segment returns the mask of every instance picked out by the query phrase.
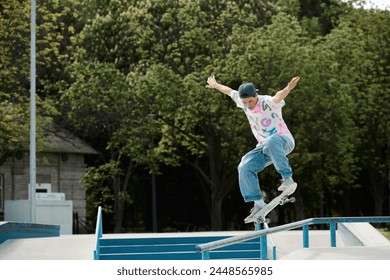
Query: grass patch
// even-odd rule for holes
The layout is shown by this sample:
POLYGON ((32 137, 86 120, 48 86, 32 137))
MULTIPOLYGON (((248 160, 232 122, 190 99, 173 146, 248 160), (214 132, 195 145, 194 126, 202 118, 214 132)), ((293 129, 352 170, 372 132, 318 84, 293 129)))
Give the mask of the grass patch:
POLYGON ((390 240, 390 230, 385 228, 381 228, 383 229, 378 229, 378 231, 388 239, 390 240))

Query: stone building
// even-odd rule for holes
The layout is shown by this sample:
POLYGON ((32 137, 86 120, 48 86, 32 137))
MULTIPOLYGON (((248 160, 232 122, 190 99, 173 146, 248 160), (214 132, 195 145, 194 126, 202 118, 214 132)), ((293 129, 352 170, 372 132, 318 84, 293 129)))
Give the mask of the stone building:
MULTIPOLYGON (((86 206, 85 191, 80 180, 84 173, 86 168, 85 159, 86 155, 96 155, 97 153, 93 148, 83 141, 67 131, 61 129, 51 133, 45 137, 45 144, 37 148, 36 175, 37 192, 42 192, 61 193, 65 194, 65 199, 72 201, 74 216, 78 217, 79 221, 85 222, 86 212, 86 206)), ((8 158, 0 167, 0 220, 4 219, 6 209, 5 205, 5 201, 29 200, 29 182, 30 178, 29 155, 29 151, 26 152, 18 152, 8 158)), ((83 232, 85 230, 81 229, 79 231, 83 232)))

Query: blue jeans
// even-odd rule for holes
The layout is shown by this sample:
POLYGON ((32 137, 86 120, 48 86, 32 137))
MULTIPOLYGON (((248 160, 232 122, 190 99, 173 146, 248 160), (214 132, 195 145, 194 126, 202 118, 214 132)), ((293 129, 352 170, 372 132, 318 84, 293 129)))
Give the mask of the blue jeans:
POLYGON ((240 190, 245 202, 249 202, 262 199, 263 198, 258 179, 258 173, 262 171, 268 165, 273 164, 277 171, 283 179, 291 178, 293 173, 288 160, 287 155, 293 150, 295 145, 291 141, 290 139, 283 135, 275 134, 268 138, 265 142, 243 156, 238 167, 240 190))

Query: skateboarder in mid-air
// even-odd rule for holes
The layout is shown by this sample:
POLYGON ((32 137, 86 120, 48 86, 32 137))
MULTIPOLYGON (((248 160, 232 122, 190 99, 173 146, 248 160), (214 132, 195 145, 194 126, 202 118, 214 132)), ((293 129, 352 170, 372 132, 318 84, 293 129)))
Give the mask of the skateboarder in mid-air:
POLYGON ((298 84, 300 77, 294 77, 285 88, 277 92, 274 96, 264 95, 258 95, 255 86, 251 83, 245 83, 240 86, 238 90, 234 90, 227 86, 217 83, 215 76, 210 76, 207 80, 206 88, 215 89, 229 96, 236 102, 237 106, 242 109, 246 115, 253 133, 258 143, 254 149, 243 156, 238 167, 240 190, 245 202, 255 202, 249 216, 245 218, 245 222, 251 222, 258 212, 266 206, 259 184, 258 175, 266 166, 273 164, 277 171, 281 176, 281 184, 278 188, 279 191, 284 191, 293 184, 296 186, 292 177, 293 172, 288 160, 287 155, 295 148, 295 141, 282 117, 282 108, 285 104, 284 100, 290 92, 298 84))

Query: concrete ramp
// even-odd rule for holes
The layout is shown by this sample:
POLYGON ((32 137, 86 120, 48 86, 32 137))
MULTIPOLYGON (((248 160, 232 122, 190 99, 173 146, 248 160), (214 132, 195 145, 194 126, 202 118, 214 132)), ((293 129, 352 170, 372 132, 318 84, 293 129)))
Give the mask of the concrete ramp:
MULTIPOLYGON (((331 239, 329 230, 310 230, 310 248, 303 249, 302 230, 296 230, 284 231, 270 234, 276 247, 277 257, 278 260, 390 260, 390 241, 387 239, 368 223, 358 223, 344 227, 339 225, 337 232, 336 239, 337 247, 330 247, 331 239)), ((93 251, 96 245, 96 236, 92 234, 90 235, 62 235, 57 237, 10 239, 0 244, 0 260, 93 260, 93 251)), ((236 232, 229 232, 162 233, 122 234, 105 234, 106 237, 126 238, 130 237, 135 238, 170 236, 194 236, 237 234, 243 234, 235 231, 236 232)), ((272 248, 268 247, 268 252, 272 252, 272 248)))
POLYGON ((95 245, 96 239, 94 235, 64 235, 57 237, 35 238, 11 239, 6 241, 0 245, 0 260, 93 260, 93 250, 95 245))
POLYGON ((330 247, 306 248, 293 251, 290 253, 279 259, 288 260, 390 260, 390 241, 380 233, 369 223, 338 223, 337 236, 338 236, 337 247, 330 247), (342 246, 340 243, 342 240, 342 246))
POLYGON ((363 246, 346 247, 316 248, 309 248, 297 250, 279 259, 282 260, 390 260, 390 245, 386 246, 369 246, 371 247, 363 246))
POLYGON ((373 246, 390 245, 390 241, 374 228, 371 224, 367 223, 339 223, 338 226, 338 233, 341 237, 343 241, 346 246, 373 246))

